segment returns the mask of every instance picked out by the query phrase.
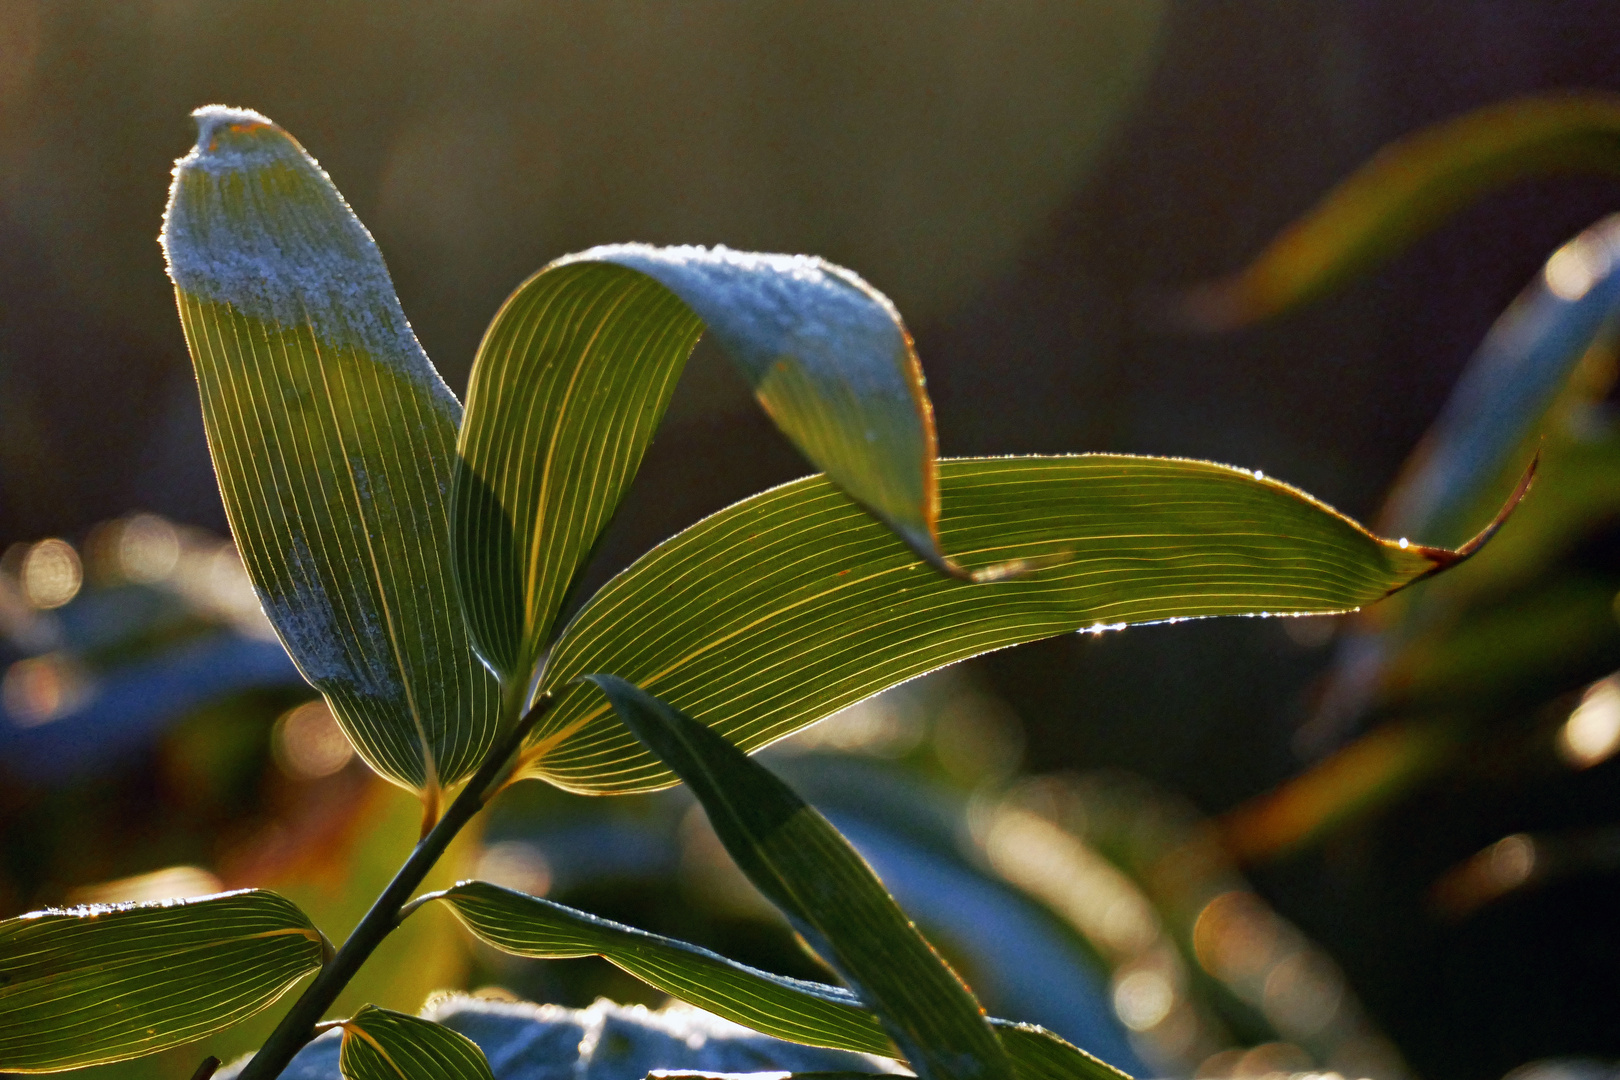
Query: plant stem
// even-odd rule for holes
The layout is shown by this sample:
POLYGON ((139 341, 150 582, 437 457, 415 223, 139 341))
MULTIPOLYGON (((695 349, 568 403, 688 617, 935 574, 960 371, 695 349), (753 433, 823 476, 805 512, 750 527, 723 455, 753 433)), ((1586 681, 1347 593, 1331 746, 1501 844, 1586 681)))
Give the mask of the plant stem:
POLYGON ((299 1050, 315 1036, 315 1025, 384 938, 398 925, 400 910, 463 826, 481 809, 525 735, 548 710, 553 699, 546 693, 494 747, 454 802, 414 850, 335 955, 323 968, 241 1073, 238 1080, 275 1080, 299 1050))

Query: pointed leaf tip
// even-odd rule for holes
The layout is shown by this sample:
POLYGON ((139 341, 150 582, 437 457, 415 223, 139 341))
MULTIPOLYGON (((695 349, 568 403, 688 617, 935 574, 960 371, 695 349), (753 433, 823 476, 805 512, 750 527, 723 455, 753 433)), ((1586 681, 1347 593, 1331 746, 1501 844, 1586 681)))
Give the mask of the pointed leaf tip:
POLYGON ((997 573, 962 569, 941 545, 938 530, 939 501, 933 409, 912 339, 892 301, 853 271, 813 256, 740 252, 721 245, 668 247, 628 244, 594 248, 566 260, 610 262, 649 275, 681 299, 700 319, 751 385, 762 408, 805 457, 889 527, 936 570, 963 581, 999 580, 1022 572, 1009 567, 997 573))
POLYGON ((1517 509, 1531 488, 1539 466, 1542 451, 1538 448, 1511 493, 1491 520, 1470 539, 1455 549, 1417 545, 1417 550, 1432 562, 1432 570, 1391 590, 1391 592, 1399 591, 1411 584, 1462 563, 1482 549, 1491 540, 1517 509))

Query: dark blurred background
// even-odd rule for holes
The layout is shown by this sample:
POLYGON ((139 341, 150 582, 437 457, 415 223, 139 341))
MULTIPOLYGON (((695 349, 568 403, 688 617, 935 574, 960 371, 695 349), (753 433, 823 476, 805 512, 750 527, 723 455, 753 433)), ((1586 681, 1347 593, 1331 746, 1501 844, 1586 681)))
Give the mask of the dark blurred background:
MULTIPOLYGON (((1620 89, 1620 10, 1604 2, 1161 2, 945 3, 207 3, 185 0, 54 3, 0 0, 0 547, 57 536, 82 545, 95 524, 140 510, 224 534, 187 357, 155 239, 172 161, 190 145, 189 109, 211 101, 258 108, 294 133, 325 167, 380 243, 416 332, 454 390, 461 391, 482 329, 510 289, 549 259, 597 243, 627 240, 814 252, 856 269, 895 300, 918 341, 946 454, 1111 450, 1208 458, 1264 470, 1366 520, 1490 324, 1558 244, 1620 204, 1620 181, 1574 177, 1530 181, 1482 200, 1358 285, 1262 328, 1214 337, 1177 332, 1167 311, 1178 289, 1234 270, 1382 144, 1422 126, 1507 97, 1560 88, 1620 89)), ((1601 827, 1620 816, 1620 770, 1613 761, 1570 777, 1423 785, 1316 845, 1247 868, 1261 894, 1335 958, 1369 1012, 1422 1077, 1495 1077, 1532 1058, 1620 1055, 1620 937, 1615 860, 1459 920, 1438 917, 1426 898, 1446 870, 1510 832, 1601 827)), ((1283 783, 1310 764, 1293 739, 1331 654, 1326 635, 1257 619, 1060 638, 974 661, 970 675, 1022 719, 1025 772, 1126 770, 1216 816, 1283 783)), ((699 516, 805 470, 718 357, 702 345, 595 571, 596 581, 699 516)), ((1615 570, 1614 532, 1598 533, 1590 559, 1615 570)), ((7 915, 69 883, 18 891, 7 915)))

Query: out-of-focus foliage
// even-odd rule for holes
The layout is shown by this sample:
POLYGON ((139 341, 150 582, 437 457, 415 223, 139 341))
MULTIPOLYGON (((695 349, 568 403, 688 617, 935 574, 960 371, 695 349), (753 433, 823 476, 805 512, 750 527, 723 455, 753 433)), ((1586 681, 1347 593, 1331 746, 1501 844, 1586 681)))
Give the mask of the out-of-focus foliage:
POLYGON ((1540 174, 1574 171, 1620 174, 1620 96, 1589 94, 1565 94, 1506 102, 1440 124, 1393 143, 1327 195, 1312 211, 1284 231, 1246 268, 1229 279, 1199 288, 1186 299, 1187 318, 1209 329, 1230 329, 1270 318, 1330 292, 1388 260, 1459 209, 1500 186, 1540 174))

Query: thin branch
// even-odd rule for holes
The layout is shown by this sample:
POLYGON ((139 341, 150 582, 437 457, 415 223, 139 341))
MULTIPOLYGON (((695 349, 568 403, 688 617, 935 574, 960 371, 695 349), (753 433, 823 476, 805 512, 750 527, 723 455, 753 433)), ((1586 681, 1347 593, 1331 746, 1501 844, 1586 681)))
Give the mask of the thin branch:
POLYGON ((330 962, 321 971, 239 1075, 239 1080, 275 1080, 299 1050, 316 1034, 316 1024, 383 939, 398 925, 401 907, 421 883, 460 829, 482 808, 492 792, 500 787, 512 758, 531 729, 549 709, 554 699, 546 693, 494 747, 453 803, 418 845, 330 962))
POLYGON ((220 1058, 210 1055, 201 1062, 193 1074, 191 1080, 209 1080, 222 1063, 220 1058))

